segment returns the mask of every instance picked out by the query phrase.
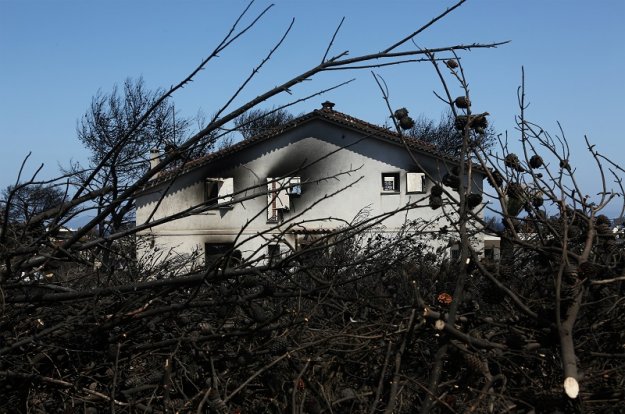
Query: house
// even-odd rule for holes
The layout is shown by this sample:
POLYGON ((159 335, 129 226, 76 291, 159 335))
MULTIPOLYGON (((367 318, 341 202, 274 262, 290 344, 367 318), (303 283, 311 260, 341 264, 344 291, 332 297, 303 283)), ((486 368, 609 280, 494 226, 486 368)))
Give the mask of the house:
MULTIPOLYGON (((334 104, 326 101, 322 107, 277 128, 161 173, 136 195, 136 220, 138 226, 175 215, 180 217, 142 231, 138 234, 149 240, 140 250, 139 257, 152 249, 177 255, 198 253, 208 263, 228 252, 235 252, 235 259, 267 261, 285 252, 304 249, 319 238, 346 227, 356 219, 380 217, 374 231, 388 235, 396 234, 409 221, 417 220, 430 223, 428 229, 436 232, 448 223, 442 211, 451 212, 447 205, 433 210, 429 205, 429 193, 432 186, 457 166, 457 161, 440 153, 432 145, 413 139, 405 138, 385 128, 371 124, 334 110, 334 104)), ((483 172, 473 170, 472 192, 481 193, 483 172)), ((152 161, 158 163, 158 154, 154 154, 152 161)))
POLYGON ((485 234, 483 237, 484 251, 484 258, 493 261, 498 262, 500 259, 500 237, 498 236, 485 234))

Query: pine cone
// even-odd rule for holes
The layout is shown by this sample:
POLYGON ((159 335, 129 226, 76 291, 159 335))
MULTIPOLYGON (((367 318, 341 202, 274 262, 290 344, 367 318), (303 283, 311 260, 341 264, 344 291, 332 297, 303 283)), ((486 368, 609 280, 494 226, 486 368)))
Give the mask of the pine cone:
POLYGON ((469 120, 469 117, 465 115, 458 115, 455 120, 454 123, 454 127, 459 131, 465 130, 464 129, 467 124, 469 120))
POLYGON ((496 170, 491 171, 491 172, 493 179, 492 181, 490 177, 486 177, 489 184, 493 187, 500 187, 503 185, 504 179, 502 175, 497 170, 496 170))
POLYGON ((399 109, 395 111, 393 116, 398 120, 400 120, 408 116, 408 112, 409 113, 407 109, 402 107, 402 108, 399 109))
POLYGON ((431 195, 433 196, 440 197, 443 193, 443 189, 442 187, 438 185, 434 185, 431 189, 431 195))
POLYGON ((138 375, 134 375, 127 378, 126 378, 125 382, 124 382, 127 387, 132 388, 136 387, 140 384, 144 383, 144 378, 138 375))
POLYGON ((524 170, 521 165, 519 159, 517 155, 513 153, 509 153, 504 159, 504 163, 506 167, 513 169, 520 172, 523 172, 524 170))
POLYGON ((522 199, 524 194, 524 190, 522 185, 517 183, 510 183, 507 188, 506 191, 507 195, 512 198, 518 199, 522 199))
POLYGON ((577 225, 570 225, 568 228, 568 234, 571 239, 575 239, 580 237, 581 235, 582 237, 582 232, 581 228, 577 225))
POLYGON ((481 204, 483 199, 481 194, 469 194, 467 198, 467 204, 468 206, 471 210, 475 208, 481 204))
POLYGON ((603 236, 608 235, 612 235, 612 233, 609 225, 605 224, 599 224, 595 226, 598 234, 603 236))
POLYGON ((490 114, 488 112, 484 112, 484 113, 477 115, 473 116, 471 120, 470 127, 474 129, 480 128, 484 129, 488 127, 488 121, 486 117, 486 116, 490 114))
POLYGON ((269 350, 271 354, 276 355, 280 355, 287 351, 288 347, 288 342, 286 338, 282 337, 278 337, 274 339, 274 340, 269 346, 269 350))
POLYGON ((538 195, 534 195, 532 198, 532 205, 537 208, 541 207, 544 203, 544 202, 543 198, 538 195))
POLYGON ((438 209, 439 208, 443 205, 443 202, 442 197, 438 196, 431 195, 429 199, 429 206, 434 210, 438 209))
POLYGON ((529 163, 530 167, 534 169, 539 168, 544 164, 542 157, 538 156, 540 155, 535 154, 530 158, 529 163))
POLYGON ((465 96, 460 96, 456 98, 454 102, 457 107, 463 109, 470 107, 471 103, 469 99, 465 96))
POLYGON ((475 355, 464 352, 463 357, 467 364, 470 369, 475 372, 486 376, 490 374, 488 367, 485 361, 479 357, 475 355))
POLYGON ((613 235, 609 235, 611 236, 606 240, 604 240, 604 244, 605 248, 608 253, 615 252, 617 251, 618 247, 617 243, 613 235))
POLYGON ((450 69, 454 69, 458 67, 459 66, 458 62, 454 59, 450 59, 445 62, 446 66, 450 69))
POLYGON ((568 160, 564 159, 559 162, 560 168, 570 170, 571 168, 568 160))
POLYGON ((458 176, 450 174, 445 174, 442 179, 442 183, 447 186, 453 188, 451 189, 457 190, 460 186, 460 179, 458 176))
POLYGON ((409 116, 405 116, 399 120, 400 127, 405 130, 407 130, 413 127, 415 124, 414 120, 410 117, 409 116))
POLYGON ((611 223, 610 219, 605 215, 602 214, 596 217, 596 224, 599 225, 608 225, 608 227, 611 223))
POLYGON ((255 322, 262 323, 268 320, 269 319, 269 315, 268 314, 265 310, 260 304, 253 302, 251 304, 250 302, 249 314, 250 316, 255 322))
POLYGON ((141 375, 135 375, 126 379, 125 385, 129 387, 136 387, 140 385, 151 384, 160 384, 163 379, 163 373, 157 370, 147 374, 141 375))

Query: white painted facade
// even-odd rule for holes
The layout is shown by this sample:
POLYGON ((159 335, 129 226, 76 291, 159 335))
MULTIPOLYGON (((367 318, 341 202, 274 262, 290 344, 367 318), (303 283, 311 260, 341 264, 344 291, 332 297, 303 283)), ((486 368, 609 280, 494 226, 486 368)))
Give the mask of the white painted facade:
MULTIPOLYGON (((200 213, 155 226, 139 233, 153 239, 153 248, 182 254, 213 249, 216 244, 231 244, 246 258, 261 258, 274 253, 268 245, 280 243, 280 249, 298 249, 306 234, 343 228, 350 223, 366 209, 369 218, 391 212, 377 231, 393 234, 409 220, 430 220, 433 231, 447 224, 441 212, 445 207, 434 210, 429 207, 429 191, 433 184, 432 178, 437 181, 453 167, 453 161, 436 155, 431 149, 420 150, 418 145, 412 147, 412 157, 394 134, 326 108, 304 116, 274 135, 238 144, 178 174, 170 186, 170 180, 161 177, 137 195, 137 225, 163 218, 197 206, 213 206, 200 213), (415 208, 398 211, 414 202, 415 208)), ((475 173, 472 186, 476 192, 482 189, 482 174, 475 173)))

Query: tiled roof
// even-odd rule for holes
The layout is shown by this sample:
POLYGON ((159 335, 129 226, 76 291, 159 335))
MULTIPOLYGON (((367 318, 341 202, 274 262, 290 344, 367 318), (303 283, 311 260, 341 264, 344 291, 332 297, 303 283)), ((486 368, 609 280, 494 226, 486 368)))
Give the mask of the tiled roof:
POLYGON ((452 162, 457 163, 457 160, 438 151, 434 145, 414 138, 403 136, 386 128, 366 122, 346 114, 332 109, 333 104, 328 102, 323 104, 323 108, 315 110, 297 118, 279 127, 268 130, 260 134, 223 149, 189 161, 180 166, 162 171, 157 177, 146 184, 146 189, 208 164, 216 160, 238 152, 257 143, 265 141, 313 120, 320 119, 370 135, 374 138, 386 140, 399 145, 403 145, 402 139, 409 148, 452 162))
POLYGON ((301 228, 300 226, 293 228, 290 232, 290 233, 295 234, 320 234, 322 235, 331 233, 335 231, 336 231, 336 229, 328 228, 308 228, 301 226, 301 228))

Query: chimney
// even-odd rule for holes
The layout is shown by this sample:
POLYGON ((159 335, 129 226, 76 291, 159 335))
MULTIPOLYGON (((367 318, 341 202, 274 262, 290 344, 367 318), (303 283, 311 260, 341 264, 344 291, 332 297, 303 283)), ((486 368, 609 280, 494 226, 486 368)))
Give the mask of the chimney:
POLYGON ((329 101, 326 101, 322 103, 322 110, 327 111, 332 111, 335 105, 334 103, 329 101))
MULTIPOLYGON (((154 148, 150 150, 150 169, 153 169, 160 164, 160 150, 156 148, 154 148)), ((156 178, 158 176, 153 176, 152 179, 156 178)))

